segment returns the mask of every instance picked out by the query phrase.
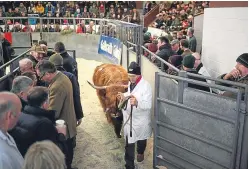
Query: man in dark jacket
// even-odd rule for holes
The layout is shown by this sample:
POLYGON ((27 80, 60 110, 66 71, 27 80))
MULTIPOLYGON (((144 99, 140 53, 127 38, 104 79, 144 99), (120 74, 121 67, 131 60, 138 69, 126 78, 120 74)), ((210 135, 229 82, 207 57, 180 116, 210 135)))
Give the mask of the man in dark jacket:
POLYGON ((33 86, 34 82, 29 78, 25 76, 18 76, 13 80, 12 85, 12 87, 11 92, 16 94, 20 99, 22 104, 22 112, 27 104, 27 96, 28 92, 33 86))
POLYGON ((72 84, 73 88, 73 93, 74 105, 75 111, 77 122, 77 126, 81 124, 82 120, 83 116, 84 118, 83 111, 81 103, 80 94, 80 89, 78 81, 75 76, 75 75, 71 73, 66 71, 63 67, 63 59, 61 55, 59 54, 53 54, 49 59, 49 61, 53 63, 56 67, 57 70, 60 71, 67 76, 70 80, 72 84))
POLYGON ((4 64, 11 60, 11 55, 13 51, 13 48, 12 50, 10 42, 6 39, 5 38, 4 32, 3 34, 1 31, 0 35, 0 39, 2 44, 2 52, 4 61, 3 64, 4 64))
MULTIPOLYGON (((184 57, 182 63, 183 70, 184 70, 190 73, 197 74, 199 73, 194 69, 195 59, 195 57, 191 55, 188 55, 184 57)), ((195 84, 189 83, 188 82, 188 87, 194 88, 200 90, 207 91, 205 92, 210 92, 210 88, 208 87, 203 86, 195 84)), ((196 80, 204 82, 208 82, 205 79, 189 76, 190 79, 196 80)))
POLYGON ((180 46, 183 51, 182 55, 181 53, 182 57, 184 57, 190 55, 192 55, 193 52, 189 49, 189 41, 186 39, 182 39, 180 42, 180 46))
POLYGON ((48 58, 54 54, 55 54, 55 51, 49 50, 48 49, 47 42, 45 40, 41 40, 40 42, 39 40, 39 45, 43 48, 44 47, 47 49, 45 51, 48 58))
MULTIPOLYGON (((248 84, 248 53, 243 53, 236 59, 237 65, 236 63, 235 69, 233 69, 230 73, 224 74, 218 77, 219 78, 225 80, 227 80, 241 83, 249 85, 248 84)), ((230 85, 217 82, 216 83, 216 84, 223 85, 228 87, 232 87, 239 88, 241 91, 242 89, 242 98, 244 98, 245 92, 244 88, 240 88, 235 86, 232 86, 230 85)), ((222 95, 228 96, 234 98, 236 98, 236 95, 234 93, 228 92, 224 92, 222 95)))
POLYGON ((189 48, 192 52, 196 52, 197 42, 197 41, 194 35, 194 30, 191 26, 190 28, 188 28, 187 34, 189 37, 189 48))
POLYGON ((24 109, 18 121, 16 126, 10 133, 14 139, 21 154, 22 154, 24 157, 28 149, 32 144, 38 141, 48 140, 52 141, 61 148, 64 153, 67 151, 64 145, 66 139, 65 135, 67 131, 59 128, 57 129, 55 126, 55 111, 51 110, 47 110, 49 104, 48 95, 48 90, 44 87, 35 87, 30 90, 27 97, 28 105, 24 109))
MULTIPOLYGON (((156 54, 158 56, 167 62, 168 62, 169 57, 176 54, 172 49, 170 43, 169 45, 169 40, 164 36, 163 36, 159 38, 158 41, 158 45, 157 45, 159 50, 158 51, 156 54)), ((159 61, 157 61, 157 65, 160 66, 161 66, 161 62, 159 61)), ((165 65, 164 64, 164 69, 161 70, 167 70, 168 67, 165 65)), ((155 58, 152 58, 152 60, 155 60, 155 58)))
POLYGON ((177 39, 176 39, 171 42, 172 50, 178 54, 176 55, 182 55, 183 51, 180 47, 180 41, 177 39))
POLYGON ((34 69, 33 62, 34 64, 34 61, 32 62, 33 61, 27 58, 23 58, 25 59, 21 59, 19 62, 19 73, 18 71, 17 75, 21 75, 22 73, 29 72, 33 72, 35 74, 36 78, 37 81, 33 84, 36 84, 38 86, 42 86, 46 87, 49 85, 45 83, 46 82, 41 81, 37 75, 37 74, 34 69))
POLYGON ((62 56, 63 60, 63 67, 66 71, 71 73, 75 75, 78 80, 78 74, 77 63, 75 59, 71 56, 68 53, 65 48, 65 45, 61 42, 57 42, 54 47, 54 50, 62 56))
MULTIPOLYGON (((11 56, 12 52, 14 52, 12 48, 11 49, 11 45, 8 41, 8 40, 5 39, 5 37, 4 33, 1 32, 0 35, 0 43, 1 41, 0 48, 0 66, 1 66, 11 60, 11 56)), ((4 68, 0 70, 0 77, 4 76, 5 74, 5 68, 4 68)))

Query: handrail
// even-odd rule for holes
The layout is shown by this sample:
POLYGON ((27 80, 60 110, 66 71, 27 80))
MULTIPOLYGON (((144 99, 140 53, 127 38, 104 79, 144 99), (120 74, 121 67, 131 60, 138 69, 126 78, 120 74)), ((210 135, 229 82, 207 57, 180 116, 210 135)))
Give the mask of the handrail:
POLYGON ((192 17, 194 17, 204 14, 204 12, 200 12, 196 14, 194 14, 194 16, 192 17))
POLYGON ((144 15, 144 18, 147 14, 148 15, 152 12, 158 7, 159 7, 159 4, 155 5, 157 6, 153 6, 155 7, 153 8, 148 12, 144 15))
MULTIPOLYGON (((76 50, 72 50, 68 49, 65 51, 70 52, 74 53, 73 54, 73 58, 76 59, 76 50)), ((30 48, 32 47, 12 47, 15 49, 21 49, 30 48)), ((47 49, 54 50, 54 48, 53 48, 49 48, 47 49)))
POLYGON ((103 20, 108 21, 111 19, 99 18, 82 18, 68 17, 35 17, 31 16, 33 17, 0 17, 0 19, 30 19, 30 18, 34 19, 32 18, 37 19, 78 19, 93 20, 103 20))
POLYGON ((235 82, 227 80, 219 79, 206 76, 202 75, 195 74, 187 72, 187 75, 190 76, 203 79, 209 80, 222 83, 235 86, 246 88, 247 86, 246 84, 235 82))
POLYGON ((24 56, 24 55, 30 51, 30 49, 26 51, 13 59, 6 63, 1 66, 0 65, 0 70, 8 66, 13 62, 24 56))
POLYGON ((12 71, 14 72, 9 72, 9 73, 1 77, 0 78, 0 82, 1 82, 6 79, 6 78, 14 73, 16 73, 19 69, 19 67, 17 67, 17 68, 12 71))
POLYGON ((137 44, 135 44, 131 42, 127 41, 127 43, 133 46, 137 47, 137 44))
POLYGON ((152 52, 147 49, 146 47, 142 46, 141 45, 142 48, 148 52, 150 53, 148 54, 154 55, 152 56, 156 57, 156 59, 160 60, 162 62, 176 71, 179 72, 180 70, 171 64, 161 58, 152 52))
POLYGON ((126 22, 119 20, 108 19, 102 18, 83 18, 67 17, 0 17, 0 19, 13 19, 11 20, 18 19, 40 19, 44 20, 49 19, 59 20, 57 19, 61 20, 59 19, 66 20, 64 19, 69 20, 87 20, 102 21, 113 22, 113 21, 122 23, 127 24, 133 25, 136 26, 141 26, 133 23, 126 22))
POLYGON ((156 16, 159 12, 159 5, 158 5, 154 7, 150 12, 145 15, 144 16, 144 26, 147 27, 151 24, 156 17, 156 16))

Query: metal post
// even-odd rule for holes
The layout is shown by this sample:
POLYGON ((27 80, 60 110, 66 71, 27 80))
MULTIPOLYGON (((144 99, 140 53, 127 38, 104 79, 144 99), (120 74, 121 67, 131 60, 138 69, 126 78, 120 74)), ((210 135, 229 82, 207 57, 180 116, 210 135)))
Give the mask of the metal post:
POLYGON ((121 51, 120 64, 122 67, 123 57, 123 42, 121 42, 121 51))
POLYGON ((96 35, 97 31, 96 27, 97 21, 95 19, 95 25, 94 23, 95 29, 95 33, 96 35))
POLYGON ((73 20, 74 32, 76 32, 76 21, 74 17, 73 20))
POLYGON ((155 75, 155 87, 154 104, 154 126, 153 124, 154 128, 154 138, 153 155, 153 168, 155 168, 157 164, 157 150, 156 145, 158 145, 158 139, 157 141, 159 133, 157 123, 159 119, 159 111, 158 107, 159 107, 158 99, 159 95, 160 79, 159 72, 156 72, 155 75))
POLYGON ((140 59, 140 63, 139 63, 141 67, 141 60, 143 59, 141 59, 143 56, 143 48, 142 50, 143 42, 143 26, 140 26, 139 38, 138 36, 139 40, 140 40, 138 45, 139 45, 140 59))
POLYGON ((43 20, 40 16, 40 33, 42 33, 43 27, 43 20))
POLYGON ((127 42, 127 70, 129 66, 129 44, 127 42))
MULTIPOLYGON (((186 87, 187 83, 182 80, 179 80, 178 83, 178 103, 183 103, 183 98, 184 88, 186 87)), ((186 71, 182 71, 182 69, 179 73, 179 76, 182 77, 186 78, 187 76, 187 72, 186 71)))

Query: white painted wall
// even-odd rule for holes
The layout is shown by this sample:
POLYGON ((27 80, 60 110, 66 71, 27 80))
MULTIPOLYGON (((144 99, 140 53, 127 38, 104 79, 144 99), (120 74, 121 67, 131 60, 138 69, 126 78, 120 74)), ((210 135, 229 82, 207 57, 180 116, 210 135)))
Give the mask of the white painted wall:
POLYGON ((196 38, 197 42, 197 46, 196 51, 199 53, 201 50, 202 43, 203 31, 203 24, 204 14, 200 14, 200 15, 194 17, 194 22, 193 26, 194 30, 194 34, 196 38))
POLYGON ((202 41, 202 61, 212 77, 216 77, 224 73, 230 72, 236 64, 236 59, 240 54, 248 52, 248 7, 235 7, 233 8, 206 8, 204 12, 203 36, 202 41))

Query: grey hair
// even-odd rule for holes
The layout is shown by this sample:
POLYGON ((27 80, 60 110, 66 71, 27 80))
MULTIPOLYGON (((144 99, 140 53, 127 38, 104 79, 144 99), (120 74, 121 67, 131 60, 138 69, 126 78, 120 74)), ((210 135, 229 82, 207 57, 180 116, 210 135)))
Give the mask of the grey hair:
POLYGON ((50 141, 40 141, 42 142, 37 142, 30 146, 25 156, 23 168, 21 169, 64 169, 66 168, 65 161, 65 157, 61 150, 52 142, 50 141))
MULTIPOLYGON (((19 61, 19 68, 22 69, 22 68, 25 69, 26 69, 28 65, 32 67, 33 67, 33 63, 30 59, 26 58, 22 59, 19 61)), ((23 70, 21 70, 21 71, 22 71, 23 70)))
POLYGON ((17 94, 23 91, 26 91, 29 87, 33 85, 33 80, 31 78, 24 76, 19 76, 17 77, 13 80, 11 92, 15 93, 16 94, 17 94))
POLYGON ((12 110, 14 105, 13 102, 9 101, 11 100, 6 100, 3 98, 1 98, 0 101, 0 120, 2 116, 3 115, 8 112, 12 110))
POLYGON ((194 28, 190 27, 188 29, 193 35, 194 33, 194 28))
POLYGON ((33 65, 33 63, 30 59, 26 58, 22 59, 19 61, 19 67, 21 63, 29 64, 27 63, 29 63, 33 65))

